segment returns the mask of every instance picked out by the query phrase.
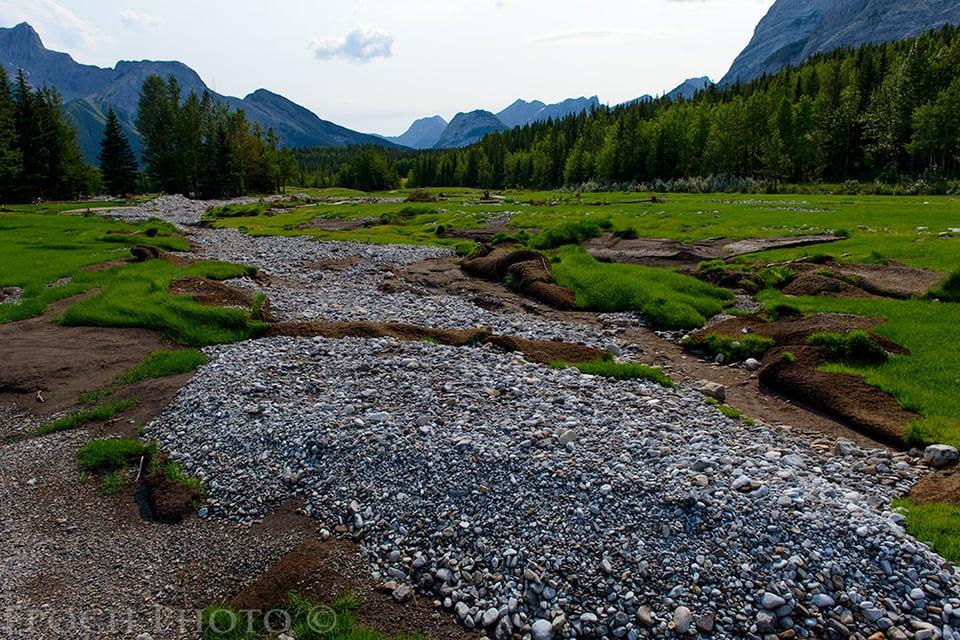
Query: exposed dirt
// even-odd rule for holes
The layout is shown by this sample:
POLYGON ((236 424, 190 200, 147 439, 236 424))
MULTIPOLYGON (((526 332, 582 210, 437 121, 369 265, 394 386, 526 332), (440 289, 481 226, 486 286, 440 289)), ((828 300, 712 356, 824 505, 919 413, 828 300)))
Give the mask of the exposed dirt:
POLYGON ((594 258, 604 261, 668 267, 695 266, 698 262, 715 259, 725 259, 739 255, 781 248, 791 248, 833 242, 843 238, 830 235, 788 236, 734 240, 723 237, 712 238, 691 243, 685 243, 665 238, 619 237, 608 233, 602 237, 589 240, 583 245, 594 258))
POLYGON ((847 263, 830 261, 822 264, 806 261, 796 261, 788 264, 799 277, 783 291, 790 295, 832 295, 838 297, 862 297, 873 296, 900 299, 923 296, 929 289, 939 286, 946 274, 906 265, 892 261, 884 264, 847 263))
MULTIPOLYGON (((904 438, 908 424, 920 416, 904 409, 888 394, 867 384, 860 376, 818 371, 814 368, 830 361, 828 351, 806 345, 807 339, 814 333, 826 331, 844 333, 854 329, 867 330, 883 321, 878 319, 842 314, 820 314, 807 317, 798 316, 769 323, 757 317, 735 317, 702 330, 699 334, 714 333, 736 338, 746 333, 773 338, 777 348, 771 349, 763 359, 763 367, 759 373, 759 383, 811 406, 851 426, 860 432, 889 446, 906 449, 904 438), (788 350, 796 360, 791 361, 780 354, 788 350)), ((881 336, 870 334, 871 340, 889 353, 909 355, 908 350, 881 336)))
POLYGON ((925 476, 912 488, 909 496, 912 501, 919 504, 936 503, 945 503, 960 506, 960 466, 954 466, 925 476))
POLYGON ((431 602, 413 599, 403 604, 396 603, 390 595, 379 590, 369 576, 369 565, 352 542, 333 538, 324 541, 314 538, 308 538, 292 549, 278 562, 234 597, 229 604, 237 609, 270 610, 283 604, 286 593, 295 592, 318 602, 330 602, 348 589, 363 601, 358 614, 358 622, 362 625, 370 626, 388 634, 402 633, 407 634, 424 633, 435 639, 478 637, 475 633, 466 632, 457 624, 452 616, 441 614, 431 602))
MULTIPOLYGON (((199 303, 209 305, 240 308, 252 312, 254 307, 254 301, 251 295, 221 282, 206 278, 192 276, 177 279, 170 282, 170 294, 179 295, 190 295, 199 303)), ((259 310, 260 317, 268 320, 273 318, 270 309, 270 299, 264 299, 259 310)))

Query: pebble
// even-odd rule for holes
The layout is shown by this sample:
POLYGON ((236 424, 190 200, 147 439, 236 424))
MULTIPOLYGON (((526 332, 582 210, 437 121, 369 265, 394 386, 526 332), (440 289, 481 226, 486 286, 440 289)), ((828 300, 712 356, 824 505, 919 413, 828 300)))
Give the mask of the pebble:
MULTIPOLYGON (((597 636, 634 638, 667 632, 665 619, 690 631, 694 612, 712 611, 716 637, 754 637, 788 631, 872 635, 886 618, 868 619, 881 612, 890 617, 887 638, 917 636, 911 622, 944 627, 943 610, 960 611, 957 570, 908 536, 889 510, 891 499, 904 494, 923 471, 908 457, 864 450, 850 442, 814 442, 759 424, 750 426, 720 415, 690 386, 673 390, 645 381, 612 381, 529 363, 517 355, 478 345, 457 347, 384 338, 336 340, 280 337, 204 348, 208 360, 145 432, 191 473, 206 478, 208 517, 251 523, 288 498, 297 496, 326 528, 357 539, 379 576, 399 576, 431 597, 445 602, 468 628, 483 626, 500 639, 516 633, 534 638, 573 637, 577 626, 595 626, 597 636), (900 608, 908 599, 924 607, 900 608), (251 396, 259 412, 249 413, 251 396)), ((481 308, 461 298, 414 290, 393 294, 378 291, 385 266, 401 266, 445 253, 443 249, 317 242, 301 238, 252 238, 233 231, 192 228, 202 212, 175 198, 164 198, 124 214, 161 217, 185 225, 203 257, 253 264, 280 279, 268 285, 245 279, 232 284, 265 291, 281 320, 396 320, 440 328, 488 327, 498 333, 611 348, 611 338, 592 327, 481 308), (360 262, 342 271, 315 270, 310 263, 351 257, 360 262)), ((601 314, 600 321, 612 329, 643 325, 633 314, 601 314)))

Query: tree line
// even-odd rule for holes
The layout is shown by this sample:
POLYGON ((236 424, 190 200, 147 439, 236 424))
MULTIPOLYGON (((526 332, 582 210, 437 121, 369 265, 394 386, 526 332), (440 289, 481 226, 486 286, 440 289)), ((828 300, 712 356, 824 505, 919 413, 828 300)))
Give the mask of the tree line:
POLYGON ((207 198, 235 197, 251 192, 282 192, 291 179, 300 173, 292 150, 279 147, 279 139, 271 127, 265 130, 259 123, 251 124, 242 109, 230 110, 228 106, 213 100, 208 91, 200 95, 192 91, 183 98, 180 85, 173 75, 166 80, 152 74, 142 84, 135 123, 144 145, 142 160, 149 180, 153 186, 167 192, 207 198))
POLYGON ((79 137, 76 127, 64 115, 62 99, 55 88, 45 86, 35 89, 31 88, 21 68, 12 84, 6 71, 0 66, 0 202, 24 202, 42 198, 56 199, 75 198, 81 194, 95 193, 99 188, 99 177, 96 170, 84 162, 79 145, 79 137))
POLYGON ((895 182, 922 179, 932 184, 960 178, 960 39, 957 27, 948 27, 908 40, 837 50, 748 83, 701 91, 692 99, 663 99, 626 104, 493 133, 468 148, 417 153, 410 166, 407 186, 446 186, 552 188, 590 183, 621 186, 702 176, 733 175, 774 182, 838 182, 848 180, 895 182))

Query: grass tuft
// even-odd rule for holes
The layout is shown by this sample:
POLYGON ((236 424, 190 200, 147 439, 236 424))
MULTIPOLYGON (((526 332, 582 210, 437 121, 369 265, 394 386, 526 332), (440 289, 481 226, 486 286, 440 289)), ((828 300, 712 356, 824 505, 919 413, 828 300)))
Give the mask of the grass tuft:
POLYGON ((43 424, 32 431, 32 435, 39 436, 61 431, 79 428, 90 423, 108 420, 115 417, 126 409, 139 403, 135 397, 122 400, 113 400, 104 405, 87 410, 74 412, 56 420, 43 424))
POLYGON ((736 361, 751 358, 762 360, 766 352, 774 346, 775 342, 772 338, 751 334, 747 334, 736 338, 712 333, 685 338, 681 343, 684 348, 691 351, 702 351, 711 356, 721 354, 729 361, 736 361))
MULTIPOLYGON (((585 374, 611 378, 618 380, 634 380, 639 379, 651 381, 666 387, 675 389, 677 385, 659 368, 633 363, 622 363, 603 358, 592 361, 577 363, 575 367, 585 374)), ((565 368, 570 365, 564 363, 551 363, 551 368, 565 368)))
POLYGON ((553 265, 553 274, 557 283, 576 291, 576 307, 608 312, 633 310, 639 313, 657 329, 687 329, 703 326, 707 317, 720 313, 726 304, 735 298, 730 292, 685 275, 662 269, 629 264, 600 263, 580 247, 565 247, 559 251, 558 262, 553 265))
POLYGON ((929 545, 938 553, 946 559, 954 563, 960 563, 960 514, 960 507, 943 503, 915 504, 908 499, 902 498, 893 501, 892 506, 906 511, 906 528, 908 533, 917 539, 929 545))
POLYGON ((888 356, 884 349, 871 341, 869 335, 861 330, 855 330, 845 334, 833 332, 820 332, 812 334, 807 341, 807 345, 818 346, 823 346, 829 349, 836 360, 852 366, 870 366, 883 364, 888 361, 888 356))
POLYGON ((89 471, 122 469, 127 466, 133 461, 143 456, 151 456, 155 451, 156 447, 155 443, 146 443, 142 441, 129 438, 105 438, 91 441, 83 445, 77 452, 76 457, 81 467, 89 471))

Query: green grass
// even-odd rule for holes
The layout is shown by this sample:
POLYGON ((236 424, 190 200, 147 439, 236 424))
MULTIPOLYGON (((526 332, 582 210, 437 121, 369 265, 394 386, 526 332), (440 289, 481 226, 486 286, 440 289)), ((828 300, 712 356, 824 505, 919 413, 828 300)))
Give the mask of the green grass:
POLYGON ((725 416, 734 420, 740 420, 747 426, 753 426, 757 423, 752 418, 744 417, 740 410, 720 402, 714 398, 708 397, 704 399, 705 404, 714 406, 725 416))
POLYGON ((702 326, 708 317, 721 312, 726 304, 735 297, 729 292, 685 275, 663 269, 627 264, 603 263, 597 261, 580 247, 564 247, 559 251, 558 260, 553 266, 553 275, 557 283, 576 291, 576 307, 608 312, 632 310, 643 315, 654 327, 664 329, 684 329, 702 326))
POLYGON ((261 334, 265 324, 255 320, 244 310, 201 305, 187 295, 173 296, 168 293, 170 282, 178 277, 195 276, 222 279, 247 274, 251 268, 219 262, 198 262, 182 269, 162 260, 152 260, 144 263, 132 264, 97 273, 102 286, 99 293, 79 301, 67 309, 62 316, 62 322, 68 325, 134 327, 153 329, 181 344, 192 346, 234 342, 261 334))
POLYGON ((358 625, 357 614, 362 601, 350 592, 344 592, 327 606, 317 604, 295 593, 291 594, 283 607, 273 611, 272 617, 266 620, 262 616, 252 616, 250 625, 247 616, 224 605, 211 605, 202 612, 200 622, 203 640, 252 640, 275 637, 282 626, 287 634, 299 640, 425 640, 425 636, 404 634, 389 635, 358 625))
POLYGON ((131 224, 94 217, 37 213, 0 213, 0 287, 16 286, 23 290, 23 301, 16 305, 0 305, 0 324, 40 315, 55 301, 101 286, 104 277, 101 272, 82 272, 81 268, 116 258, 130 257, 129 247, 141 244, 150 244, 171 250, 188 250, 189 246, 183 238, 175 234, 174 227, 159 221, 131 224), (112 230, 132 232, 143 231, 152 227, 158 229, 158 235, 152 238, 145 235, 107 234, 112 230), (56 286, 64 277, 71 279, 68 284, 56 286))
POLYGON ((917 539, 929 545, 938 553, 946 559, 954 563, 960 563, 960 507, 943 503, 914 504, 907 499, 898 499, 893 502, 892 506, 906 511, 906 531, 917 539))
POLYGON ((202 365, 207 363, 207 357, 200 351, 193 349, 175 350, 162 350, 153 352, 142 362, 132 369, 121 375, 115 380, 115 384, 122 386, 133 384, 149 379, 190 372, 202 365))
POLYGON ((90 423, 105 421, 115 417, 126 409, 139 403, 136 398, 121 399, 113 400, 104 405, 87 410, 74 412, 56 420, 43 424, 32 431, 32 435, 39 436, 61 431, 80 428, 90 423))
POLYGON ((960 268, 950 273, 944 280, 941 287, 928 292, 927 297, 933 299, 938 299, 944 302, 960 302, 960 268))
POLYGON ((149 444, 136 439, 115 437, 92 440, 83 445, 77 452, 76 457, 81 467, 89 471, 122 469, 130 464, 134 460, 143 456, 151 456, 155 451, 156 447, 154 443, 149 444))
POLYGON ((872 342, 866 332, 861 330, 855 330, 844 334, 833 332, 820 332, 810 335, 807 341, 807 345, 827 347, 832 353, 833 358, 840 362, 853 366, 867 366, 883 364, 888 360, 888 356, 882 347, 872 342))
POLYGON ((527 243, 530 248, 538 250, 545 250, 557 248, 566 245, 581 245, 587 240, 602 236, 604 229, 609 229, 612 225, 608 220, 590 220, 566 221, 546 229, 532 236, 527 243))
POLYGON ((100 487, 101 491, 105 494, 112 495, 120 494, 126 489, 127 483, 122 470, 118 469, 105 475, 101 482, 100 487))
POLYGON ((904 408, 919 412, 922 417, 910 425, 907 435, 909 441, 915 443, 941 442, 960 447, 960 395, 956 391, 960 383, 960 351, 950 346, 960 344, 960 305, 915 299, 907 300, 877 299, 845 299, 813 296, 788 298, 778 291, 767 290, 757 298, 769 307, 786 302, 805 311, 848 313, 887 320, 870 330, 910 349, 911 355, 891 355, 885 363, 873 366, 835 365, 829 369, 862 375, 866 382, 892 394, 904 408))
MULTIPOLYGON (((636 363, 623 363, 604 358, 600 358, 593 361, 577 363, 573 365, 583 373, 593 375, 611 378, 618 380, 631 380, 640 379, 652 381, 663 386, 675 389, 677 385, 664 373, 662 369, 636 363)), ((550 363, 551 368, 566 368, 572 365, 564 362, 550 363)))
POLYGON ((711 333, 685 338, 680 344, 687 350, 700 350, 711 356, 722 354, 727 361, 737 361, 752 358, 762 360, 766 351, 773 347, 775 342, 772 338, 751 334, 745 334, 739 337, 732 337, 711 333))

